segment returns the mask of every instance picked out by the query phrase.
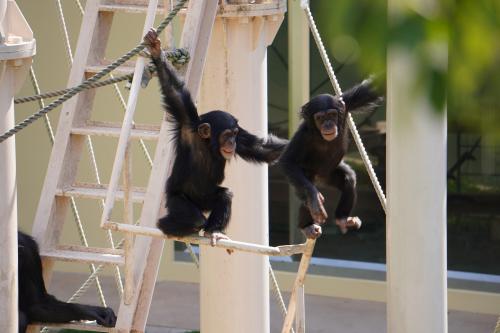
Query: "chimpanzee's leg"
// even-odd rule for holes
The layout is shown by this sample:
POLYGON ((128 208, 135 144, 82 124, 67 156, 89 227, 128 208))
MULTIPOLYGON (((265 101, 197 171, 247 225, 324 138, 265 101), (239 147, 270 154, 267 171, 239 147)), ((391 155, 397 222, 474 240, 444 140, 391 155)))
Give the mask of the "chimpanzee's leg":
POLYGON ((183 194, 169 196, 167 200, 167 215, 158 221, 158 226, 165 234, 175 236, 184 236, 196 233, 202 228, 205 222, 205 219, 199 207, 194 204, 191 200, 184 195, 183 194))
POLYGON ((30 322, 64 323, 76 320, 95 320, 100 325, 112 327, 116 324, 116 316, 111 308, 107 308, 95 306, 73 303, 68 303, 60 301, 51 295, 46 295, 42 303, 34 304, 28 309, 27 314, 30 322))
POLYGON ((207 210, 211 210, 211 212, 204 227, 204 230, 209 233, 218 232, 224 232, 229 222, 231 216, 232 196, 233 196, 229 189, 222 187, 218 187, 216 191, 209 199, 207 203, 207 210))
POLYGON ((361 221, 356 217, 350 217, 350 215, 357 199, 356 184, 356 175, 353 169, 349 165, 342 161, 332 172, 327 182, 328 184, 337 188, 341 191, 341 196, 335 212, 336 223, 339 227, 342 233, 346 233, 349 228, 359 229, 361 225, 361 221))

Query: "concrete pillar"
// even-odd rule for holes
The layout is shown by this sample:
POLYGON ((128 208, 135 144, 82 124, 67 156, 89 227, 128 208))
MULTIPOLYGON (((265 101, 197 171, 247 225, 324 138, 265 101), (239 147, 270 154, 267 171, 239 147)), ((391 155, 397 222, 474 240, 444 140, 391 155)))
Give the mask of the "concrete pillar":
MULTIPOLYGON (((201 112, 219 109, 232 113, 239 121, 240 126, 259 136, 265 136, 267 132, 267 47, 273 39, 282 20, 282 14, 266 17, 218 17, 215 23, 205 67, 198 107, 201 112)), ((268 263, 267 257, 253 254, 235 253, 228 255, 225 250, 202 247, 200 253, 201 331, 205 333, 266 333, 270 330, 268 263)), ((232 217, 228 230, 229 237, 234 240, 264 244, 268 244, 268 197, 267 166, 252 165, 239 158, 230 162, 226 169, 226 179, 224 186, 229 187, 233 193, 232 217)))
MULTIPOLYGON (((445 111, 435 109, 428 94, 429 90, 420 88, 418 80, 422 62, 417 58, 419 53, 398 44, 392 44, 388 51, 387 132, 387 201, 388 205, 387 224, 387 324, 389 333, 443 333, 447 332, 447 294, 446 235, 446 145, 447 131, 445 111)), ((400 2, 389 1, 390 24, 394 24, 405 13, 400 2)), ((433 54, 436 60, 446 69, 447 48, 444 44, 434 44, 433 54)), ((425 47, 423 41, 416 47, 425 47)), ((428 4, 434 1, 420 1, 428 4)), ((411 1, 414 6, 419 1, 411 1)))
MULTIPOLYGON (((18 333, 18 286, 17 273, 18 261, 17 238, 17 204, 15 138, 12 137, 0 144, 0 245, 2 249, 2 260, 0 260, 0 332, 11 333, 18 333)), ((24 79, 27 69, 31 63, 31 57, 35 51, 35 45, 32 34, 14 1, 0 0, 0 134, 4 133, 13 127, 15 123, 13 97, 20 87, 24 79)))
MULTIPOLYGON (((288 0, 288 83, 288 105, 289 109, 288 114, 289 136, 293 136, 300 122, 299 113, 300 107, 309 100, 310 86, 309 28, 304 11, 297 0, 288 0)), ((303 236, 297 227, 298 223, 298 213, 300 202, 296 195, 293 187, 289 185, 289 238, 290 244, 297 243, 303 241, 303 236)))

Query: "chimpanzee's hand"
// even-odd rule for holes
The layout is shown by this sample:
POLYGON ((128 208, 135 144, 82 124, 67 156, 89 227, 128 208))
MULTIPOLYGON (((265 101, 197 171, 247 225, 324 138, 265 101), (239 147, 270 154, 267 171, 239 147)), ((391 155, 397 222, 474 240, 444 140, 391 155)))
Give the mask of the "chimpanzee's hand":
POLYGON ((310 239, 315 239, 322 235, 322 227, 316 224, 312 224, 308 226, 302 229, 301 229, 303 233, 306 237, 310 239))
POLYGON ((155 31, 152 27, 144 37, 144 41, 150 53, 152 58, 159 58, 161 54, 161 42, 156 31, 155 31))
POLYGON ((316 191, 311 197, 308 201, 307 204, 308 207, 312 218, 315 224, 316 223, 321 224, 325 223, 326 219, 328 216, 324 207, 324 200, 325 200, 322 194, 318 191, 316 191))
POLYGON ((95 307, 95 317, 97 324, 107 327, 114 327, 116 323, 117 319, 117 318, 114 312, 111 308, 97 307, 95 307))

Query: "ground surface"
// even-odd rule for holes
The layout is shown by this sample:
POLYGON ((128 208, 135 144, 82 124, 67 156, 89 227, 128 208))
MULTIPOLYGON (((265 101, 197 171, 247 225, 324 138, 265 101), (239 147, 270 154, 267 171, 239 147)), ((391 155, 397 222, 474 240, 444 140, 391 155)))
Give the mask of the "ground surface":
MULTIPOLYGON (((367 332, 382 333, 386 331, 386 315, 384 303, 352 300, 346 299, 306 295, 306 324, 308 333, 363 333, 367 332)), ((191 330, 199 329, 199 311, 198 294, 199 290, 197 284, 170 282, 159 282, 156 288, 151 311, 149 316, 147 333, 180 333, 191 330)), ((497 319, 495 316, 453 311, 449 311, 449 333, 492 333, 497 319)), ((56 273, 53 278, 50 291, 62 299, 68 299, 79 284, 85 280, 85 276, 80 274, 56 273)), ((113 278, 105 278, 101 280, 108 304, 117 310, 118 306, 118 298, 115 291, 113 278)), ((271 296, 271 333, 280 331, 282 318, 277 305, 271 296)), ((97 296, 94 287, 78 301, 96 304, 97 296)))

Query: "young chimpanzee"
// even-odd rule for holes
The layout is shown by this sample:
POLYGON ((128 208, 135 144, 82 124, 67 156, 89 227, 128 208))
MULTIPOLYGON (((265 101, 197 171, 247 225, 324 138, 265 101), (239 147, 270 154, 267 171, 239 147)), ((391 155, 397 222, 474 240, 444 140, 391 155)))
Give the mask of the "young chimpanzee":
POLYGON ((359 218, 349 216, 356 201, 356 176, 354 170, 342 160, 348 147, 347 112, 372 111, 383 100, 375 92, 372 87, 371 81, 365 80, 342 95, 343 104, 340 98, 328 94, 324 94, 314 97, 302 107, 301 115, 304 120, 299 127, 279 161, 281 166, 303 203, 299 211, 299 226, 307 238, 318 238, 321 234, 320 224, 323 224, 328 216, 323 205, 325 199, 314 184, 319 184, 336 187, 342 192, 335 214, 336 222, 342 233, 346 233, 351 227, 357 229, 362 225, 359 218))
POLYGON ((174 123, 176 156, 171 175, 167 182, 166 190, 168 214, 159 220, 158 226, 166 235, 183 236, 204 230, 205 236, 210 237, 212 246, 220 239, 228 239, 223 233, 230 219, 232 195, 229 189, 219 186, 224 179, 225 164, 236 154, 248 161, 258 163, 271 163, 277 160, 286 145, 287 141, 270 136, 266 140, 256 137, 239 126, 237 120, 229 113, 218 110, 199 115, 189 92, 170 66, 165 60, 160 47, 160 42, 155 31, 151 29, 144 38, 157 71, 166 111, 170 121, 174 123), (210 211, 208 219, 202 214, 210 211))
POLYGON ((115 326, 116 320, 116 316, 111 308, 73 303, 68 303, 57 300, 55 297, 47 293, 42 274, 42 266, 40 257, 38 247, 34 239, 22 232, 18 232, 18 280, 19 296, 18 300, 19 304, 19 333, 25 333, 28 324, 35 322, 56 323, 64 323, 72 321, 87 320, 94 320, 102 326, 111 327, 115 326))

